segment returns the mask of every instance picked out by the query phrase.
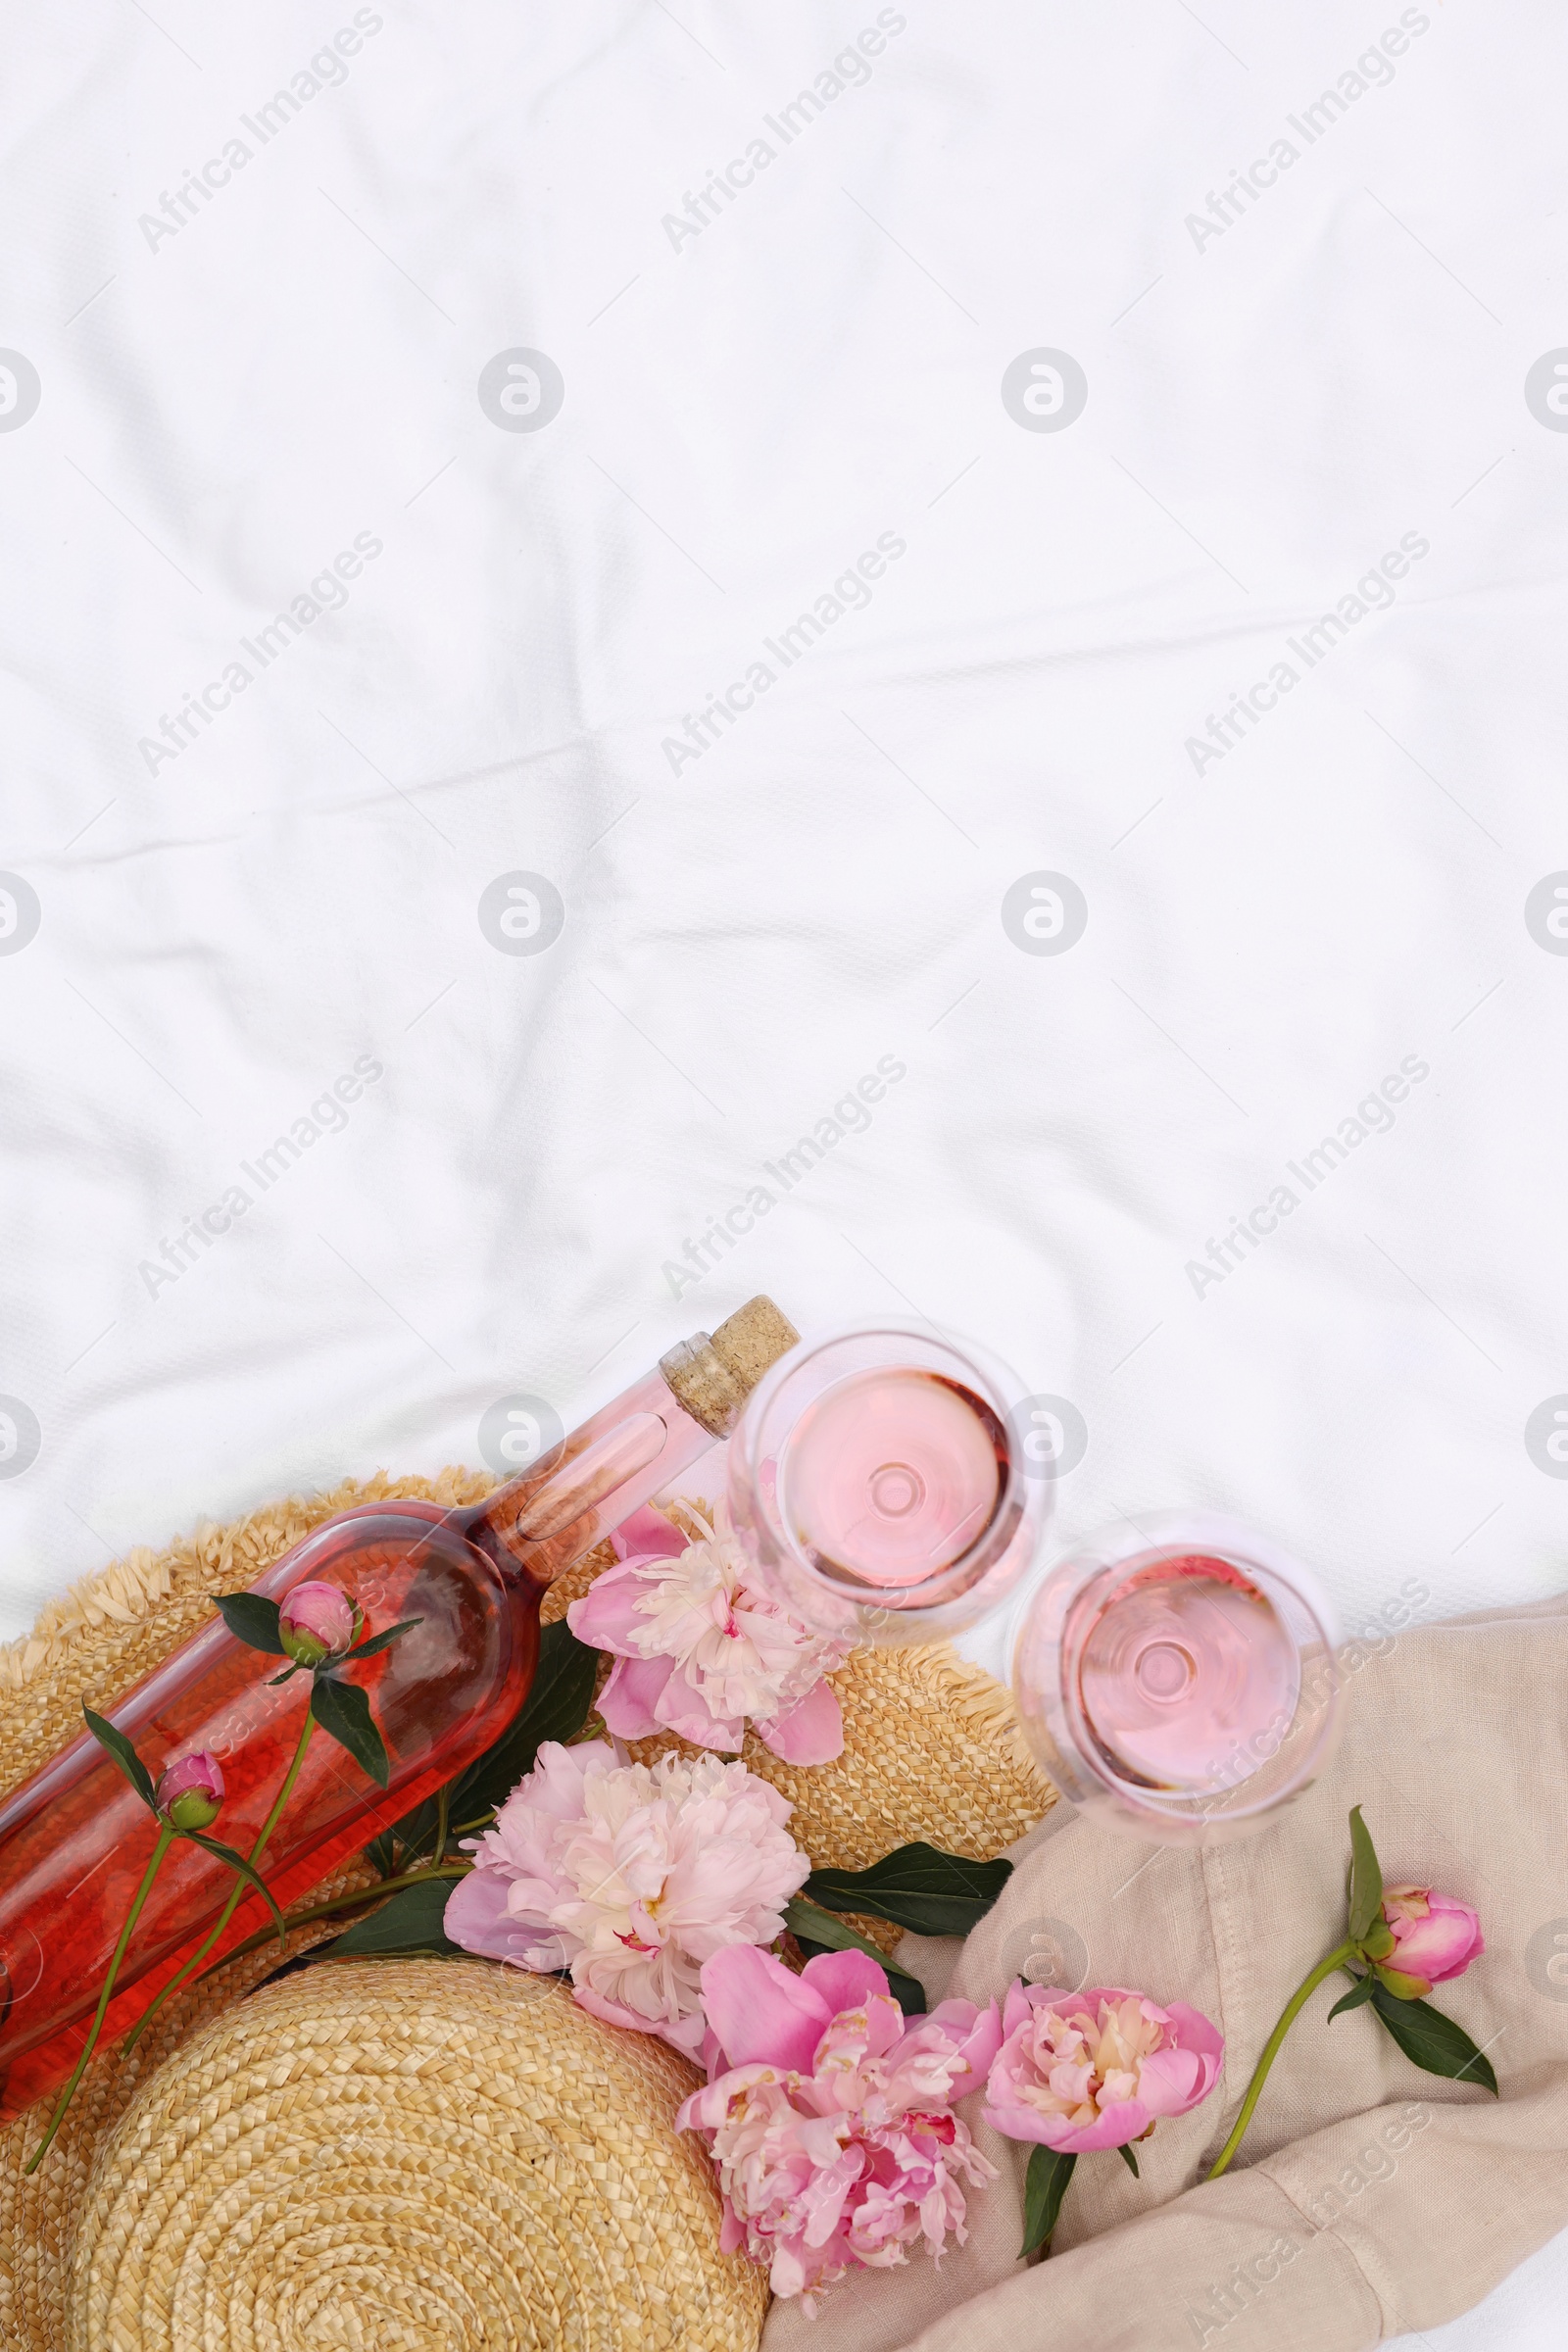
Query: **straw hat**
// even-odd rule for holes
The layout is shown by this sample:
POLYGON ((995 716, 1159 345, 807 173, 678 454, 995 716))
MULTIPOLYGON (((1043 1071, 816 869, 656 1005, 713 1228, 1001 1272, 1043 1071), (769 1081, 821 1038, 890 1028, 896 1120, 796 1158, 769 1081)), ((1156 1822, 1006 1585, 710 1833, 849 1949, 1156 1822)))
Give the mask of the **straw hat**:
MULTIPOLYGON (((559 1984, 473 1960, 334 1963, 245 1993, 278 1964, 274 1944, 172 1999, 130 2059, 100 2053, 39 2173, 22 2177, 40 2127, 34 2112, 0 2133, 0 2343, 6 2352, 749 2352, 766 2302, 761 2273, 718 2251, 719 2203, 699 2142, 673 2133, 672 2116, 698 2076, 662 2043, 597 2025, 559 1984)), ((846 1751, 832 1766, 792 1769, 749 1738, 745 1761, 792 1800, 792 1833, 817 1863, 857 1869, 912 1837, 986 1859, 1038 1821, 1054 1797, 1017 1737, 1005 1693, 947 1649, 861 1651, 833 1679, 845 1714, 846 1751)), ((332 1511, 386 1494, 472 1501, 493 1482, 452 1470, 436 1481, 379 1479, 281 1503, 121 1563, 47 1609, 33 1636, 0 1652, 0 1787, 14 1785, 74 1734, 82 1698, 102 1707, 209 1617, 208 1594, 245 1583, 332 1511)), ((551 1593, 545 1614, 556 1617, 609 1558, 608 1548, 551 1593)), ((890 1946, 898 1931, 857 1922, 890 1946)), ((298 1931, 296 1950, 331 1930, 298 1931)), ((368 1878, 355 1865, 332 1888, 368 1878)), ((676 1740, 636 1743, 645 1756, 676 1740)))
POLYGON ((701 2145, 672 2130, 676 2107, 700 2077, 655 2038, 599 2026, 559 1984, 472 1961, 334 1964, 278 1984, 215 2020, 143 2088, 98 2162, 74 2253, 69 2352, 171 2352, 209 2346, 273 2352, 341 2345, 445 2352, 460 2346, 600 2352, 732 2352, 755 2341, 766 2297, 762 2275, 744 2258, 718 2254, 719 2200, 701 2145))

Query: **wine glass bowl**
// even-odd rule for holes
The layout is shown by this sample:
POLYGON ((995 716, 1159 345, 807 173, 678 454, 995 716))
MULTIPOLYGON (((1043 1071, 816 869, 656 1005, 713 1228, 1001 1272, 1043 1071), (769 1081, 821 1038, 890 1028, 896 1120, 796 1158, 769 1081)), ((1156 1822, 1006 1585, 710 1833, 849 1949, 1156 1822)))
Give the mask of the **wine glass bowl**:
POLYGON ((1108 1826, 1158 1841, 1196 1843, 1249 1834, 1311 1782, 1331 1753, 1339 1726, 1341 1682, 1332 1606, 1313 1576, 1267 1538, 1219 1515, 1168 1515, 1124 1523, 1058 1562, 1030 1600, 1014 1649, 1013 1691, 1019 1719, 1034 1753, 1061 1791, 1108 1826))
POLYGON ((891 1645, 930 1640, 967 1626, 1010 1592, 1037 1553, 1051 1506, 1051 1483, 1025 1474, 1009 1421, 1023 1389, 1006 1368, 970 1346, 931 1332, 877 1322, 808 1340, 775 1365, 754 1392, 729 1446, 729 1499, 733 1524, 765 1591, 815 1630, 891 1645))

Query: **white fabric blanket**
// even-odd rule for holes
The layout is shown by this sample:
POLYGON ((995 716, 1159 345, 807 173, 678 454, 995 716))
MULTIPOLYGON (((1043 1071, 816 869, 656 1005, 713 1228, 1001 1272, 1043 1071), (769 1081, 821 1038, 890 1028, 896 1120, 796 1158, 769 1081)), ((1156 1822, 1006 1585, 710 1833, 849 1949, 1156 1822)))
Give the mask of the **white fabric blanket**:
MULTIPOLYGON (((913 1312, 973 1332, 1013 1361, 1063 1436, 1058 1533, 1185 1502, 1255 1518, 1321 1570, 1354 1632, 1391 1604, 1433 1616, 1560 1586, 1568 1506, 1561 1183, 1568 907, 1559 724, 1568 318, 1561 307, 1563 14, 1546 0, 1381 6, 906 0, 580 0, 576 4, 5 8, 0 444, 5 748, 0 900, 5 1298, 0 1333, 0 1632, 129 1545, 346 1472, 471 1460, 539 1404, 568 1423, 759 1288, 801 1320, 913 1312)), ((1552 2248, 1443 2339, 1446 2352, 1555 2342, 1568 2250, 1552 2248)))

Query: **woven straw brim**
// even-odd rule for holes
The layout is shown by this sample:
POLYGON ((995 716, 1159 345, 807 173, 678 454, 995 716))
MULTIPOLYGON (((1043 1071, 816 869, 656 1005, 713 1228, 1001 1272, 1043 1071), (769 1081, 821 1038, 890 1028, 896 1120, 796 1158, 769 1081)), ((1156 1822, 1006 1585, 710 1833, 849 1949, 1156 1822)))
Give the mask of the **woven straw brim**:
MULTIPOLYGON (((278 1965, 274 1944, 172 1999, 130 2058, 100 2051, 42 2168, 28 2180, 21 2171, 42 2129, 36 2110, 0 2133, 0 2352, 148 2352, 527 2351, 638 2352, 662 2343, 744 2352, 756 2342, 763 2301, 760 2272, 718 2255, 716 2197, 696 2141, 675 2142, 669 2120, 695 2076, 662 2043, 596 2026, 558 1986, 478 1963, 334 1963, 240 1998, 278 1965), (144 2158, 159 2114, 223 2170, 227 2134, 246 2150, 222 2197, 207 2191, 208 2164, 144 2158), (234 2105, 258 2035, 282 2091, 298 2076, 299 2094, 264 2115, 250 2090, 234 2105), (489 2154, 482 2224, 462 2223, 463 2168, 476 2161, 462 2099, 489 2154), (319 2178, 331 2181, 320 2229, 303 2254, 283 2226, 319 2178), (366 2140, 340 2153, 349 2100, 366 2100, 366 2140), (401 2138, 400 2083, 425 2120, 401 2138), (570 2106, 569 2080, 595 2083, 600 2106, 570 2106), (657 2206, 670 2197, 681 2228, 667 2246, 657 2206), (523 2278, 546 2320, 523 2316, 514 2286, 523 2278), (244 2187, 255 2169, 273 2185, 259 2202, 244 2187), (421 2251, 392 2262, 388 2230, 421 2251), (461 2295, 438 2255, 450 2233, 461 2295), (522 2190, 509 2150, 528 2144, 522 2190), (570 2113, 569 2147, 550 2118, 570 2113)), ((833 1679, 845 1717, 845 1753, 821 1768, 790 1768, 749 1736, 745 1761, 792 1801, 791 1834, 818 1864, 858 1869, 914 1837, 983 1860, 1031 1828, 1054 1799, 1018 1736, 1007 1695, 946 1648, 860 1651, 833 1679)), ((470 1502, 495 1484, 482 1474, 449 1470, 438 1479, 354 1481, 305 1503, 293 1498, 121 1563, 49 1607, 31 1638, 0 1652, 0 1788, 23 1780, 79 1729, 81 1700, 103 1707, 211 1618, 210 1594, 243 1586, 334 1511, 385 1496, 470 1502)), ((544 1616, 556 1618, 612 1556, 605 1545, 548 1595, 544 1616)), ((891 1948, 899 1931, 865 1919, 860 1929, 891 1948)), ((331 1892, 370 1877, 361 1864, 330 1882, 331 1892)), ((635 1745, 644 1759, 680 1742, 670 1736, 635 1745)), ((297 1931, 295 1950, 334 1930, 297 1931)))

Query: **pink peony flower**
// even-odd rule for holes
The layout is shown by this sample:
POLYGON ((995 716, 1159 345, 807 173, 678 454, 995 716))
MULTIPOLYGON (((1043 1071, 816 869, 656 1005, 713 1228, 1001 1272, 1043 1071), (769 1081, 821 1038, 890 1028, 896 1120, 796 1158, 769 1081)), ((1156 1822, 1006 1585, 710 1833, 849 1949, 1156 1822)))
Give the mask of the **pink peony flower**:
POLYGON ((308 1580, 294 1586, 279 1605, 279 1637, 289 1657, 302 1666, 313 1667, 350 1647, 354 1640, 355 1614, 353 1603, 341 1590, 324 1582, 308 1580))
POLYGON ((660 1513, 647 1507, 632 1515, 612 1538, 621 1564, 602 1574, 566 1613, 571 1630, 583 1642, 613 1654, 616 1662, 597 1703, 608 1728, 617 1737, 636 1740, 668 1728, 699 1746, 737 1751, 748 1720, 770 1749, 787 1762, 807 1765, 829 1761, 843 1750, 843 1726, 838 1698, 823 1677, 844 1663, 853 1643, 813 1632, 750 1582, 753 1571, 721 1501, 710 1522, 692 1512, 703 1533, 693 1542, 660 1513))
POLYGON ((1399 1886, 1384 1889, 1383 1916, 1396 1940, 1394 1952, 1377 1965, 1377 1975, 1399 1998, 1423 1998, 1434 1984, 1459 1977, 1486 1948, 1477 1912, 1440 1892, 1411 1886, 1399 1886))
POLYGON ((768 1953, 737 1944, 708 1960, 701 1975, 719 2073, 682 2104, 676 2129, 701 2131, 709 2140, 724 2200, 723 2251, 743 2246, 754 2261, 767 2264, 772 2290, 813 2309, 813 2292, 855 2266, 887 2267, 907 2261, 906 2248, 921 2240, 939 2256, 949 2233, 966 2238, 964 2185, 979 2186, 998 2177, 952 2103, 980 2084, 1001 2040, 997 2008, 953 1999, 906 2025, 882 1969, 858 1950, 815 1956, 798 1978, 768 1953))
POLYGON ((1122 2146, 1146 2135, 1159 2117, 1183 2115, 1206 2096, 1218 2077, 1224 2040, 1210 2021, 1182 2003, 1162 2008, 1139 1993, 1112 1988, 1070 1993, 1015 1982, 1006 1994, 1001 2047, 990 2071, 984 2119, 1006 2136, 1074 2154, 1122 2146))
POLYGON ((811 1868, 784 1828, 792 1808, 780 1794, 737 1762, 664 1755, 650 1770, 603 1740, 565 1746, 548 1740, 487 1833, 466 1842, 476 1866, 456 1887, 445 1909, 446 1933, 465 1947, 535 1972, 569 1970, 578 2003, 607 2022, 657 2034, 695 2059, 704 2045, 700 1971, 723 1947, 771 1940, 784 1931, 783 1908, 811 1868))
POLYGON ((219 1759, 208 1750, 191 1753, 168 1767, 158 1780, 154 1792, 157 1808, 176 1829, 202 1831, 218 1818, 224 1799, 225 1785, 219 1759))

